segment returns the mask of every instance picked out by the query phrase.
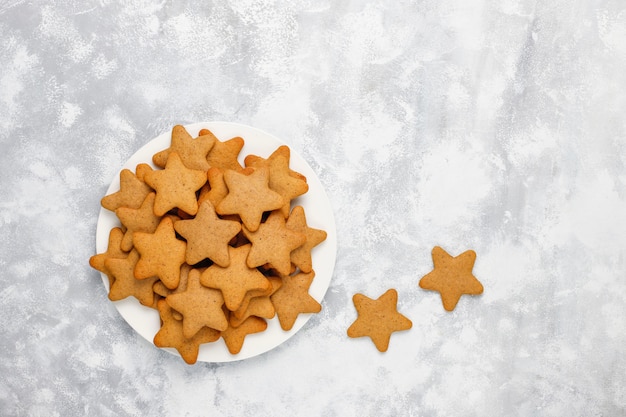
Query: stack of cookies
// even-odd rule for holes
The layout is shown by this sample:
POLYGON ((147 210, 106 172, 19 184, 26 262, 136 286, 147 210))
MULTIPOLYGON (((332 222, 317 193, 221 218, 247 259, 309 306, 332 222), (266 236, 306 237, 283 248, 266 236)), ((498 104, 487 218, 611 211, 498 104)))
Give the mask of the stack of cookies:
POLYGON ((294 199, 308 192, 307 177, 290 169, 290 149, 283 144, 266 158, 255 155, 246 155, 242 164, 238 161, 245 141, 240 136, 221 142, 210 130, 202 129, 195 138, 182 126, 174 126, 170 146, 152 156, 153 167, 146 163, 138 164, 134 172, 126 168, 120 172, 120 190, 102 198, 101 205, 116 214, 120 224, 110 231, 107 250, 90 258, 90 265, 105 274, 109 281, 109 298, 114 301, 134 296, 142 305, 159 310, 162 326, 153 339, 156 346, 175 348, 188 364, 196 363, 200 345, 222 338, 232 355, 240 352, 247 334, 265 331, 268 319, 277 317, 283 330, 290 330, 300 313, 318 313, 322 307, 308 292, 315 275, 310 251, 326 239, 326 231, 308 227, 304 207, 294 204, 294 199))

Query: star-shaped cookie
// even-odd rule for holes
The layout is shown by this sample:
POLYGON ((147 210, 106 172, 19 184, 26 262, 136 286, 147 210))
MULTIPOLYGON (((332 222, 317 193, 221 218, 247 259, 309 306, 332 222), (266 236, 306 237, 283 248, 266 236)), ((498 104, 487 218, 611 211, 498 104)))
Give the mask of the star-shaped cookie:
POLYGON ((194 139, 183 126, 177 125, 173 127, 171 135, 171 143, 169 148, 160 151, 153 155, 153 161, 155 165, 162 168, 165 167, 170 152, 177 152, 185 166, 190 169, 206 171, 209 169, 209 164, 206 158, 208 153, 214 145, 217 139, 211 132, 201 135, 194 139))
POLYGON ((207 287, 219 289, 223 292, 226 307, 231 311, 237 310, 241 305, 248 291, 261 290, 267 290, 271 285, 267 278, 255 268, 251 268, 247 266, 246 260, 250 251, 250 243, 236 248, 229 246, 229 252, 230 262, 228 267, 221 267, 217 264, 213 264, 204 271, 201 276, 200 282, 207 287))
POLYGON ((189 364, 194 364, 197 360, 200 344, 214 342, 220 338, 220 331, 206 327, 202 328, 191 338, 185 338, 183 334, 183 322, 175 318, 174 311, 164 299, 157 301, 157 308, 160 314, 162 325, 160 329, 156 334, 153 340, 154 344, 158 347, 168 347, 175 348, 179 353, 185 362, 189 364))
POLYGON ((420 279, 419 286, 424 289, 440 292, 443 305, 446 311, 450 311, 454 310, 462 294, 477 295, 483 293, 483 286, 472 273, 472 271, 476 257, 476 253, 472 250, 466 251, 455 257, 451 256, 443 248, 436 246, 432 251, 432 256, 434 267, 432 271, 420 279))
POLYGON ((134 272, 136 278, 141 279, 146 279, 153 276, 158 276, 166 287, 173 289, 177 287, 179 282, 181 265, 185 262, 186 243, 176 238, 173 222, 170 216, 164 216, 154 233, 135 232, 133 235, 133 241, 136 249, 141 255, 134 272))
POLYGON ((275 316, 275 308, 271 301, 270 296, 282 286, 282 279, 279 277, 268 277, 272 287, 267 295, 251 297, 248 302, 241 306, 237 311, 231 312, 229 319, 229 324, 233 327, 237 327, 243 323, 248 317, 253 316, 270 319, 275 316))
POLYGON ((154 303, 154 296, 153 285, 159 278, 155 276, 140 280, 135 278, 134 273, 134 269, 139 258, 139 254, 134 248, 125 259, 110 258, 105 261, 106 266, 115 278, 110 288, 109 295, 109 300, 116 301, 132 296, 138 299, 140 303, 146 306, 153 307, 154 303))
POLYGON ((190 169, 185 166, 177 152, 170 152, 165 168, 166 169, 147 172, 144 177, 146 183, 156 191, 156 196, 154 206, 154 213, 158 216, 162 216, 170 210, 174 208, 178 208, 191 215, 195 215, 198 209, 196 193, 206 182, 207 180, 205 171, 190 169))
POLYGON ((91 267, 107 275, 110 286, 113 282, 114 278, 108 269, 105 264, 106 260, 110 258, 125 258, 128 254, 121 249, 121 243, 125 234, 120 227, 113 227, 109 233, 107 250, 105 252, 90 256, 89 263, 91 267))
POLYGON ((284 205, 284 198, 269 188, 269 171, 267 167, 262 167, 257 169, 249 175, 227 169, 224 173, 224 179, 229 191, 228 193, 216 208, 217 213, 223 215, 238 214, 246 228, 253 232, 257 230, 261 222, 263 213, 267 211, 278 209, 284 205))
POLYGON ((224 301, 222 294, 219 290, 206 287, 200 284, 200 272, 196 269, 190 269, 188 276, 187 287, 185 291, 167 296, 166 300, 169 305, 183 316, 183 336, 188 339, 194 336, 204 326, 222 331, 228 327, 228 322, 226 317, 222 308, 224 301))
POLYGON ((228 250, 228 242, 238 234, 241 229, 241 224, 236 221, 220 219, 215 212, 214 208, 210 201, 205 201, 201 204, 195 219, 177 221, 174 225, 176 231, 187 240, 186 261, 188 264, 193 265, 207 258, 211 260, 220 266, 227 267, 230 261, 228 250))
POLYGON ((156 230, 161 218, 155 215, 153 210, 155 199, 155 193, 151 192, 145 199, 141 206, 137 209, 128 207, 120 207, 115 212, 121 223, 126 229, 121 244, 122 250, 129 251, 133 246, 133 233, 138 231, 141 232, 152 233, 156 230))
POLYGON ((291 200, 306 193, 309 187, 305 179, 297 177, 291 173, 289 166, 289 157, 275 152, 267 159, 260 159, 249 162, 253 167, 267 166, 269 169, 269 187, 278 193, 285 199, 285 204, 279 209, 285 218, 289 216, 291 200))
POLYGON ((327 231, 308 227, 304 209, 302 206, 295 206, 286 222, 286 227, 292 230, 302 233, 306 236, 305 242, 291 252, 291 262, 303 272, 307 273, 312 271, 312 260, 311 253, 312 249, 326 239, 327 235, 327 231))
POLYGON ((244 226, 242 229, 244 235, 251 243, 250 253, 247 259, 247 263, 249 267, 258 267, 265 264, 269 264, 282 275, 288 275, 291 270, 291 261, 290 257, 291 251, 305 243, 306 237, 303 233, 287 228, 285 222, 283 215, 278 211, 272 211, 265 222, 260 224, 257 230, 253 232, 249 230, 244 226))
POLYGON ((267 322, 262 318, 254 316, 250 316, 243 321, 238 327, 229 326, 227 330, 221 333, 221 335, 228 349, 231 354, 237 354, 241 351, 246 336, 250 334, 262 332, 267 329, 267 322))
POLYGON ((145 183, 138 179, 136 175, 129 169, 122 169, 119 174, 120 180, 120 188, 117 192, 107 195, 101 199, 101 205, 106 209, 113 211, 120 207, 126 207, 137 208, 141 205, 145 198, 151 191, 150 187, 145 183))
MULTIPOLYGON (((242 167, 238 160, 239 154, 245 143, 243 138, 239 137, 235 137, 225 141, 216 140, 213 147, 207 156, 207 161, 210 166, 215 166, 224 170, 229 169, 237 171, 241 171, 242 167)), ((203 134, 211 131, 204 129, 199 132, 203 134)))
POLYGON ((289 276, 283 277, 283 282, 276 292, 269 297, 274 305, 282 330, 290 331, 300 313, 317 313, 321 311, 321 305, 308 292, 315 275, 314 271, 309 273, 298 273, 293 276, 289 276))
POLYGON ((353 297, 353 302, 358 314, 357 318, 347 330, 348 336, 353 338, 369 336, 372 341, 380 352, 387 351, 392 332, 407 330, 412 327, 412 322, 397 311, 397 291, 394 289, 389 289, 376 300, 370 298, 362 294, 355 294, 353 297))

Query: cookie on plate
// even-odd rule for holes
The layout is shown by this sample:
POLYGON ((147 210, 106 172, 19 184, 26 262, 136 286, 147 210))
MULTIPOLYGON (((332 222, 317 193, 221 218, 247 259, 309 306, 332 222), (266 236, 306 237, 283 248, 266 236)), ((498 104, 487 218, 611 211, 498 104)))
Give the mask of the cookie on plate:
POLYGON ((159 330, 154 337, 153 342, 156 346, 161 348, 170 347, 176 349, 187 364, 193 364, 197 362, 200 345, 216 341, 220 338, 220 332, 214 329, 204 327, 191 338, 184 337, 183 332, 183 322, 175 318, 174 311, 164 299, 157 302, 157 308, 159 312, 162 324, 159 330))
POLYGON ((206 182, 206 172, 187 168, 183 163, 177 152, 170 152, 166 164, 165 169, 147 172, 144 177, 147 184, 155 190, 156 194, 154 205, 154 213, 158 216, 164 216, 170 209, 178 208, 191 215, 195 215, 198 209, 196 193, 206 182))
POLYGON ((135 247, 140 254, 140 258, 134 270, 134 274, 137 279, 146 279, 155 276, 159 277, 165 286, 170 289, 176 288, 179 283, 181 266, 185 261, 186 243, 176 238, 172 217, 164 216, 154 233, 135 232, 133 235, 133 240, 135 247))
POLYGON ((277 290, 270 298, 275 308, 282 329, 287 331, 292 329, 299 314, 310 313, 317 313, 321 311, 321 305, 308 292, 315 275, 313 271, 309 273, 299 273, 292 276, 283 277, 282 285, 277 290))
POLYGON ((257 169, 249 175, 231 170, 224 171, 224 179, 229 191, 228 193, 216 208, 217 213, 223 215, 238 214, 247 229, 253 232, 257 230, 262 220, 263 213, 281 208, 284 203, 283 197, 269 188, 269 171, 265 166, 257 169))

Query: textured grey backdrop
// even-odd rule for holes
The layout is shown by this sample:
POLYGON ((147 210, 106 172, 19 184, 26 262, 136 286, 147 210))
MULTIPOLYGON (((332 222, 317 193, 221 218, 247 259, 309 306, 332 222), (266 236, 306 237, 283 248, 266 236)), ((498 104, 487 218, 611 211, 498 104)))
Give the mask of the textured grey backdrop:
POLYGON ((626 169, 626 4, 617 0, 345 1, 197 1, 0 1, 0 319, 0 414, 10 416, 234 415, 397 416, 614 416, 626 414, 626 169), (283 139, 309 162, 326 188, 337 219, 338 247, 335 273, 321 312, 284 345, 254 359, 220 365, 202 363, 192 367, 147 343, 124 322, 106 296, 99 274, 86 263, 94 251, 99 201, 123 162, 148 140, 177 124, 215 120, 235 121, 259 127, 283 139), (436 294, 418 289, 419 278, 431 270, 430 250, 439 244, 455 255, 472 247, 478 254, 474 272, 486 288, 482 297, 463 297, 454 313, 445 313, 436 294), (399 309, 414 322, 411 331, 393 334, 388 353, 380 354, 367 339, 347 339, 346 330, 356 316, 350 297, 358 291, 375 298, 391 286, 399 291, 399 309))

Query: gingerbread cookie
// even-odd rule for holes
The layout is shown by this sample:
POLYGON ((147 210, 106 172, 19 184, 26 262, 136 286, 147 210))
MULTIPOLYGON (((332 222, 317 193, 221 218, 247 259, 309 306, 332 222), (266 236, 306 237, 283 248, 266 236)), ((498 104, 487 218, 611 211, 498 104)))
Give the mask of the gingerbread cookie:
POLYGON ((161 217, 154 215, 155 192, 151 192, 145 199, 141 206, 136 209, 128 207, 120 207, 115 212, 121 223, 126 228, 121 245, 122 250, 129 251, 133 246, 133 233, 138 232, 153 233, 160 222, 161 217))
POLYGON ((375 301, 362 294, 355 294, 353 297, 353 302, 358 314, 356 321, 348 328, 347 332, 348 336, 353 338, 369 336, 379 351, 383 352, 387 351, 392 332, 407 330, 412 327, 412 322, 397 311, 397 293, 395 289, 389 289, 375 301))
POLYGON ((130 296, 137 298, 142 305, 154 307, 155 294, 153 288, 154 283, 159 279, 155 276, 140 280, 135 278, 134 274, 134 270, 139 258, 139 254, 134 248, 125 259, 110 258, 105 261, 106 267, 115 278, 110 288, 109 295, 109 299, 113 301, 121 300, 130 296))
POLYGON ((224 331, 221 334, 228 349, 231 354, 238 354, 242 349, 245 337, 250 334, 262 332, 267 329, 267 322, 259 317, 251 316, 246 319, 237 327, 230 326, 224 331))
POLYGON ((275 309, 270 297, 275 292, 282 286, 282 279, 278 277, 268 277, 271 285, 271 289, 267 295, 251 297, 248 302, 230 315, 229 320, 229 324, 233 327, 237 327, 243 323, 248 317, 253 316, 269 319, 273 318, 275 315, 275 309))
POLYGON ((258 267, 265 264, 268 264, 282 275, 288 275, 291 271, 291 252, 303 244, 306 240, 306 235, 297 231, 287 228, 285 224, 285 219, 279 211, 273 211, 269 215, 265 222, 260 224, 257 230, 253 232, 244 226, 242 229, 244 235, 251 243, 250 253, 247 259, 247 265, 250 267, 258 267))
POLYGON ((172 130, 170 147, 161 151, 156 153, 152 158, 155 165, 159 167, 164 168, 170 153, 175 152, 179 155, 184 165, 189 169, 205 171, 209 170, 209 164, 206 158, 209 152, 214 145, 217 139, 212 133, 208 131, 204 134, 200 135, 195 139, 190 135, 184 127, 180 125, 176 125, 172 130))
POLYGON ((283 197, 269 188, 269 171, 265 166, 257 169, 249 175, 245 175, 241 173, 230 170, 224 171, 224 179, 229 191, 228 193, 216 208, 217 213, 224 215, 235 214, 239 215, 243 223, 247 229, 253 232, 257 230, 261 222, 263 213, 269 211, 276 210, 283 206, 284 202, 283 197))
POLYGON ((434 267, 432 271, 420 279, 419 286, 424 289, 435 291, 440 293, 444 309, 448 311, 453 311, 462 295, 478 295, 483 293, 483 286, 473 274, 472 271, 476 257, 476 253, 471 249, 455 257, 450 256, 443 248, 436 246, 432 251, 432 256, 434 267))
POLYGON ((310 313, 317 313, 321 311, 321 306, 308 292, 311 284, 315 275, 314 271, 309 273, 299 273, 293 276, 284 277, 282 285, 270 298, 275 308, 282 329, 287 331, 292 328, 299 314, 310 313))
POLYGON ((176 239, 173 221, 170 217, 164 216, 154 233, 134 232, 133 239, 136 249, 141 255, 134 272, 135 277, 139 279, 146 279, 154 276, 158 276, 166 287, 172 289, 177 288, 180 277, 180 269, 185 260, 186 245, 183 241, 176 239))
POLYGON ((194 364, 197 360, 200 345, 216 341, 220 338, 220 331, 206 327, 202 328, 192 338, 185 338, 183 334, 183 322, 174 317, 174 311, 164 299, 157 302, 157 308, 159 312, 162 323, 161 327, 154 337, 153 343, 158 347, 170 347, 176 349, 187 364, 194 364))
POLYGON ((305 178, 295 177, 289 167, 289 157, 275 152, 271 157, 265 160, 259 159, 251 161, 248 157, 249 166, 257 167, 266 166, 269 170, 269 187, 283 197, 285 202, 280 211, 286 219, 289 216, 291 200, 301 195, 305 194, 308 190, 308 185, 305 178))
POLYGON ((205 326, 214 329, 222 331, 228 327, 228 321, 222 309, 224 302, 224 298, 219 290, 208 288, 200 284, 200 272, 195 269, 190 269, 188 276, 187 288, 181 292, 167 296, 166 301, 174 310, 180 312, 183 317, 183 336, 186 338, 191 338, 201 329, 205 326))
POLYGON ((224 220, 219 218, 215 212, 214 208, 210 201, 205 201, 201 205, 196 216, 192 219, 179 221, 174 224, 175 230, 187 241, 186 258, 186 262, 191 265, 196 264, 207 258, 214 262, 218 265, 226 268, 230 262, 228 247, 229 242, 238 234, 241 229, 241 225, 238 221, 224 220))
POLYGON ((234 248, 229 246, 229 252, 230 262, 228 267, 222 267, 216 264, 211 265, 202 273, 200 281, 204 286, 221 290, 223 294, 226 307, 231 311, 237 310, 241 305, 248 291, 259 290, 267 290, 271 284, 265 276, 255 268, 251 268, 247 266, 246 260, 250 251, 250 244, 234 248))
POLYGON ((156 191, 156 196, 154 206, 154 214, 161 217, 173 208, 178 208, 191 215, 195 215, 198 209, 196 193, 206 182, 206 172, 199 170, 189 169, 183 163, 179 155, 175 152, 170 152, 166 165, 164 170, 157 170, 146 173, 144 178, 147 184, 156 191))
POLYGON ((120 207, 138 208, 142 203, 147 195, 152 191, 148 185, 138 179, 136 175, 129 169, 122 169, 119 174, 120 178, 120 188, 118 191, 101 198, 101 206, 109 210, 114 211, 120 207))
POLYGON ((300 246, 294 249, 291 253, 291 262, 303 272, 307 273, 312 271, 312 263, 311 250, 325 240, 327 236, 327 232, 323 230, 312 228, 308 226, 304 209, 302 206, 295 206, 292 211, 286 223, 287 228, 300 233, 304 234, 306 238, 304 243, 300 246))
POLYGON ((120 227, 113 227, 109 233, 107 250, 105 252, 91 256, 89 262, 91 267, 103 273, 107 276, 110 286, 114 279, 107 267, 106 269, 105 261, 110 258, 125 258, 128 254, 121 249, 121 243, 125 234, 120 227))
MULTIPOLYGON (((232 170, 239 171, 243 168, 239 162, 238 159, 239 154, 245 143, 243 138, 239 137, 235 137, 223 142, 218 139, 207 156, 207 161, 210 167, 214 166, 224 170, 232 170)), ((211 132, 206 129, 202 129, 199 133, 211 132)))

